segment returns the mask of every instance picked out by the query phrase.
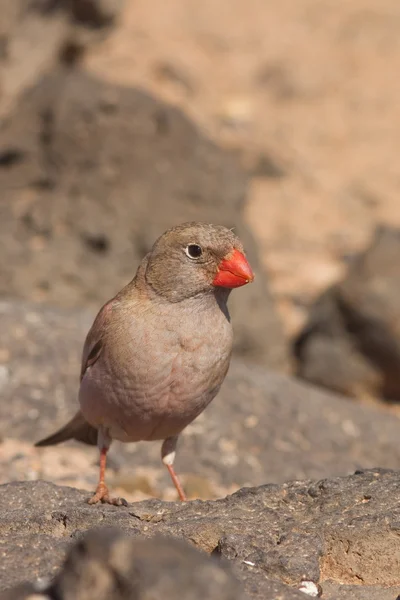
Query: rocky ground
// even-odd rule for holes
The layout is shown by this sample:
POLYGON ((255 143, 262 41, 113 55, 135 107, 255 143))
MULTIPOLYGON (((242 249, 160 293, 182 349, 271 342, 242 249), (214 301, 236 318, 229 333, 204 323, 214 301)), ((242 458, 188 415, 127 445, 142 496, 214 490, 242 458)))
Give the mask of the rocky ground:
MULTIPOLYGON (((160 533, 179 537, 209 553, 226 558, 249 598, 302 598, 302 579, 321 585, 326 598, 395 599, 400 592, 398 535, 399 473, 383 470, 399 467, 398 417, 371 405, 358 405, 346 398, 321 391, 309 385, 236 359, 217 400, 183 433, 176 463, 190 499, 205 498, 183 505, 167 503, 177 499, 161 464, 158 443, 127 445, 115 444, 110 452, 109 481, 114 491, 133 503, 127 508, 89 507, 85 502, 97 482, 97 450, 70 442, 59 448, 34 449, 31 443, 52 430, 72 414, 76 405, 76 376, 82 335, 91 318, 90 311, 52 309, 20 302, 2 302, 0 313, 0 325, 7 354, 1 372, 0 434, 2 438, 0 529, 3 550, 0 577, 3 589, 22 582, 52 577, 59 570, 66 548, 86 530, 98 526, 114 525, 139 538, 160 533), (224 497, 243 486, 257 486, 224 497), (24 571, 14 566, 23 560, 24 571)), ((151 570, 146 557, 156 550, 134 545, 132 551, 151 570)), ((59 596, 51 592, 49 598, 82 598, 71 591, 67 566, 65 590, 59 596)), ((104 554, 93 556, 89 548, 89 560, 108 562, 109 540, 105 538, 104 554)), ((145 576, 137 596, 125 594, 114 598, 145 598, 148 582, 145 576)), ((199 582, 185 582, 193 593, 186 598, 201 598, 199 582)), ((128 572, 137 559, 117 564, 117 571, 128 572)), ((177 549, 174 565, 181 578, 182 558, 177 549)), ((160 578, 165 569, 162 552, 158 560, 160 578)), ((76 586, 86 586, 80 581, 87 576, 79 570, 76 586)), ((193 555, 193 563, 205 561, 201 556, 193 555)), ((222 576, 217 573, 210 575, 212 583, 222 576)), ((98 580, 99 589, 103 594, 106 584, 98 580)))
POLYGON ((400 593, 399 502, 399 470, 400 253, 397 156, 400 84, 398 79, 400 10, 397 0, 269 2, 258 0, 207 1, 83 0, 0 0, 0 356, 0 598, 54 600, 208 598, 262 598, 267 600, 304 598, 305 591, 333 600, 395 600, 400 593), (179 506, 159 457, 159 444, 113 445, 107 475, 112 489, 130 502, 128 508, 89 507, 84 503, 97 480, 97 451, 72 442, 56 448, 34 449, 33 442, 63 423, 75 410, 81 345, 96 310, 131 277, 140 259, 164 228, 187 219, 210 220, 234 227, 243 238, 257 281, 232 296, 231 309, 235 330, 235 356, 228 378, 215 402, 183 433, 176 463, 191 502, 179 506), (82 533, 99 526, 104 529, 82 540, 82 533), (152 540, 156 534, 180 539, 152 540), (75 542, 64 568, 60 565, 75 542))
MULTIPOLYGON (((394 600, 400 591, 399 570, 399 512, 400 490, 398 474, 375 470, 357 473, 351 477, 317 481, 299 481, 282 485, 266 485, 256 488, 246 488, 224 499, 212 502, 167 503, 156 500, 132 504, 127 507, 87 506, 84 492, 43 482, 11 483, 1 487, 0 523, 2 551, 2 585, 9 586, 40 577, 36 589, 43 593, 42 599, 137 599, 214 598, 239 599, 250 598, 292 600, 306 598, 301 588, 327 599, 348 598, 394 600), (170 536, 187 541, 196 548, 211 555, 211 560, 183 545, 153 540, 156 535, 170 536), (59 568, 66 550, 79 539, 60 575, 59 568), (106 530, 115 526, 130 536, 125 542, 106 530), (97 533, 82 539, 83 533, 92 528, 100 528, 97 533), (19 566, 22 560, 25 567, 23 575, 19 566), (56 575, 56 582, 48 583, 56 575), (154 542, 146 544, 148 538, 154 542)), ((7 593, 3 599, 21 600, 34 591, 36 586, 23 586, 7 593)))

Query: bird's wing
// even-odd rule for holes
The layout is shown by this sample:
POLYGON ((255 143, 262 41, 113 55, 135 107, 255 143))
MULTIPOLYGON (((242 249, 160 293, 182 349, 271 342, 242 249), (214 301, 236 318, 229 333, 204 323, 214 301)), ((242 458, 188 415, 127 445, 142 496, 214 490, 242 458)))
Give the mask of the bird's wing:
POLYGON ((105 304, 99 312, 86 338, 84 345, 82 357, 80 378, 81 382, 87 369, 94 364, 99 359, 104 347, 104 343, 115 302, 114 299, 105 304))
MULTIPOLYGON (((80 380, 82 380, 87 369, 97 361, 101 354, 104 347, 104 343, 111 315, 114 300, 110 300, 99 312, 86 338, 83 351, 80 380)), ((59 430, 45 439, 41 440, 34 445, 39 446, 43 446, 54 445, 69 439, 74 439, 90 445, 96 445, 97 441, 97 429, 89 424, 85 419, 80 409, 69 422, 59 430)))

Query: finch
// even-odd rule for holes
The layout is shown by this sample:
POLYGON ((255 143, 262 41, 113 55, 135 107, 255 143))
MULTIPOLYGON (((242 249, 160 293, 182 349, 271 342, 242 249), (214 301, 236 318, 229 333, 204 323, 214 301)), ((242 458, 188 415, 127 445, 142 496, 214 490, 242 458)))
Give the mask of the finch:
POLYGON ((253 281, 254 276, 239 239, 229 228, 210 224, 191 222, 171 228, 158 238, 141 263, 133 280, 101 308, 84 342, 79 389, 79 410, 65 426, 52 435, 38 442, 35 446, 48 446, 72 439, 98 446, 100 453, 100 476, 95 494, 88 501, 91 505, 100 502, 126 506, 124 499, 111 497, 105 482, 105 473, 107 452, 113 439, 128 442, 162 440, 161 458, 167 468, 181 500, 187 499, 173 466, 178 436, 207 406, 217 394, 229 368, 233 339, 232 327, 227 302, 231 290, 253 281))

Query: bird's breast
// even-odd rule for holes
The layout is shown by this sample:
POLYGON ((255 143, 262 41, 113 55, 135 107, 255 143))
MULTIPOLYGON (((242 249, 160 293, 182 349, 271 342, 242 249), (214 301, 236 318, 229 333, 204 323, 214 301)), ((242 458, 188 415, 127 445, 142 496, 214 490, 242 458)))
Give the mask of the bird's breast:
POLYGON ((147 439, 161 439, 177 434, 201 413, 217 393, 228 369, 232 345, 232 332, 230 324, 223 315, 216 312, 203 321, 204 315, 183 315, 176 319, 160 314, 151 320, 151 327, 144 320, 140 324, 136 321, 127 326, 122 337, 118 335, 118 342, 106 345, 102 356, 86 373, 81 383, 80 398, 82 411, 89 422, 96 426, 103 425, 109 428, 112 436, 123 441, 133 441, 147 439))

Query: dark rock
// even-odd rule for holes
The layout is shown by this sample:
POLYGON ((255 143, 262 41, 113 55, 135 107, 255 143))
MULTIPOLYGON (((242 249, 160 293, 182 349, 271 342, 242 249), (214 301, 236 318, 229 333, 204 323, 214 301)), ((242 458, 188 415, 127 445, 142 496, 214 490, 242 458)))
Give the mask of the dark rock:
POLYGON ((69 553, 63 568, 47 592, 50 598, 66 600, 85 600, 91 598, 98 600, 139 600, 149 598, 156 600, 174 600, 179 597, 191 600, 215 599, 238 600, 243 597, 239 582, 215 560, 211 560, 207 556, 181 540, 158 537, 151 539, 133 539, 115 529, 102 528, 93 531, 76 543, 69 553))
MULTIPOLYGON (((341 397, 326 393, 303 383, 236 361, 232 363, 227 379, 218 396, 207 410, 183 433, 178 450, 176 465, 179 473, 204 478, 213 489, 233 489, 245 485, 259 485, 266 482, 282 483, 290 479, 319 478, 350 473, 357 469, 378 465, 395 469, 400 463, 399 422, 384 410, 365 405, 359 406, 341 397)), ((0 372, 1 399, 0 408, 0 437, 34 441, 50 433, 72 416, 77 407, 78 376, 82 341, 91 320, 91 314, 74 310, 58 310, 16 302, 2 302, 0 306, 1 355, 3 362, 0 372)), ((143 442, 136 444, 113 444, 110 454, 110 475, 118 465, 135 472, 137 465, 157 470, 160 477, 160 489, 170 482, 160 459, 160 444, 143 442)), ((0 475, 3 481, 9 480, 13 465, 3 462, 0 475)), ((96 461, 97 449, 78 446, 96 461)), ((91 489, 96 481, 88 479, 87 490, 91 489)))
POLYGON ((255 242, 242 218, 246 189, 246 176, 234 157, 203 136, 181 112, 134 88, 125 88, 107 84, 75 70, 62 70, 48 76, 24 95, 4 127, 0 145, 0 156, 6 157, 0 165, 0 184, 3 191, 0 203, 0 252, 4 258, 0 268, 0 294, 72 306, 86 304, 98 308, 132 278, 139 261, 166 228, 187 220, 202 220, 233 226, 243 241, 257 276, 255 283, 232 295, 231 310, 236 332, 236 352, 278 369, 287 366, 286 348, 281 327, 273 306, 262 271, 255 242))
POLYGON ((58 0, 59 4, 66 7, 70 12, 72 18, 82 24, 90 27, 101 28, 113 24, 120 13, 124 4, 125 0, 58 0))
POLYGON ((366 393, 378 396, 382 385, 382 377, 379 371, 368 359, 359 352, 355 342, 347 332, 345 321, 340 308, 339 291, 336 287, 330 289, 319 298, 311 310, 308 323, 305 328, 294 342, 294 353, 298 361, 298 376, 317 385, 351 396, 359 396, 366 393))
POLYGON ((381 396, 389 400, 400 400, 400 380, 398 374, 400 370, 400 264, 398 258, 400 254, 400 231, 379 228, 369 248, 352 263, 345 279, 324 294, 313 307, 308 324, 295 343, 295 351, 298 361, 298 375, 309 381, 354 396, 370 395, 381 396))
POLYGON ((326 581, 332 598, 343 583, 348 586, 349 594, 340 594, 344 598, 372 599, 368 586, 390 590, 394 598, 400 584, 398 562, 400 554, 400 478, 398 473, 376 469, 345 477, 316 482, 306 481, 244 489, 224 499, 211 502, 165 503, 155 500, 132 504, 125 508, 104 505, 90 506, 86 504, 86 494, 72 488, 64 488, 40 481, 8 484, 0 487, 0 532, 2 543, 1 582, 4 589, 22 581, 53 577, 55 565, 60 565, 59 548, 67 549, 75 538, 78 542, 63 569, 45 593, 57 599, 102 598, 101 591, 106 590, 110 598, 145 598, 147 593, 158 599, 163 591, 166 598, 176 598, 176 586, 181 586, 183 598, 218 597, 241 597, 227 571, 180 544, 167 541, 143 540, 158 535, 187 540, 199 550, 209 552, 229 563, 237 577, 243 581, 249 597, 271 599, 280 591, 283 599, 305 598, 298 590, 304 580, 320 584, 323 590, 326 581), (54 556, 49 564, 37 559, 40 548, 32 544, 32 533, 39 540, 43 537, 49 553, 54 545, 54 556), (82 536, 87 529, 117 527, 133 540, 102 530, 86 538, 82 536), (24 573, 15 559, 17 548, 24 553, 24 573), (80 596, 76 590, 83 590, 91 580, 93 593, 80 596), (115 581, 120 581, 119 594, 123 590, 137 595, 117 595, 115 581), (354 583, 365 592, 354 597, 354 583))

